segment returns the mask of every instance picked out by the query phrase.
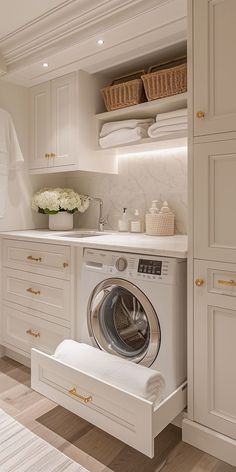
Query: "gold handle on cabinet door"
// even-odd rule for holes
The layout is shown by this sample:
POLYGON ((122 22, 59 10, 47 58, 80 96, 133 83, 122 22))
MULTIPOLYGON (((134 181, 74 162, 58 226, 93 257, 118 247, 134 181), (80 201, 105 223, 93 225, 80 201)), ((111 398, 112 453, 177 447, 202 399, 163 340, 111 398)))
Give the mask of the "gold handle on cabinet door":
POLYGON ((27 331, 26 329, 26 334, 27 334, 36 338, 39 337, 40 337, 40 332, 38 330, 28 329, 27 331))
POLYGON ((39 290, 37 291, 33 290, 30 286, 30 288, 27 288, 26 291, 32 294, 36 295, 40 295, 41 292, 39 290))
POLYGON ((69 263, 65 262, 63 264, 64 269, 65 268, 69 267, 69 263))
POLYGON ((54 153, 50 153, 50 157, 53 158, 57 157, 56 156, 56 154, 54 153))
POLYGON ((49 158, 50 156, 50 154, 49 153, 45 153, 45 158, 49 158))
POLYGON ((195 280, 195 285, 198 287, 200 287, 204 285, 204 280, 200 278, 199 278, 195 280))
POLYGON ((77 392, 76 388, 72 388, 72 389, 68 391, 69 394, 74 396, 84 403, 86 404, 90 402, 92 402, 92 396, 88 396, 86 397, 79 394, 77 392))
POLYGON ((197 111, 196 113, 196 117, 199 119, 203 119, 205 116, 205 112, 203 111, 197 111))
POLYGON ((42 262, 42 258, 40 257, 36 257, 38 258, 31 256, 33 255, 30 255, 26 257, 28 258, 26 259, 37 262, 42 262))
POLYGON ((218 280, 218 284, 220 284, 233 287, 236 286, 236 281, 234 280, 218 280))

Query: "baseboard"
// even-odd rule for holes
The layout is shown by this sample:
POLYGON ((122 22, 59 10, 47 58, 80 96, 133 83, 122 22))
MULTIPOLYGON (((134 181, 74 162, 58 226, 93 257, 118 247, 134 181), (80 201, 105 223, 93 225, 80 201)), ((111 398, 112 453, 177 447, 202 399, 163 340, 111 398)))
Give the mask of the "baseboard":
POLYGON ((27 357, 23 355, 8 348, 4 348, 5 353, 4 355, 26 366, 27 367, 31 367, 31 362, 30 358, 27 357))
POLYGON ((188 419, 184 419, 182 427, 182 440, 187 443, 235 467, 236 467, 236 441, 222 434, 208 428, 188 419))

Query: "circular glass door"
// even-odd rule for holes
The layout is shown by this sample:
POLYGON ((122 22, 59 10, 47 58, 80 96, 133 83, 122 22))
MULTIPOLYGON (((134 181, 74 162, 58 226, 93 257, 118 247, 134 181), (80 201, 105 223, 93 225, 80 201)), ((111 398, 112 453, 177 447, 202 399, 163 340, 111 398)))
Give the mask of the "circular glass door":
POLYGON ((94 340, 100 349, 130 360, 134 362, 149 366, 153 363, 159 351, 161 339, 160 327, 157 315, 152 305, 143 292, 131 283, 125 280, 113 278, 103 281, 95 288, 90 298, 88 309, 88 327, 90 335, 94 340))

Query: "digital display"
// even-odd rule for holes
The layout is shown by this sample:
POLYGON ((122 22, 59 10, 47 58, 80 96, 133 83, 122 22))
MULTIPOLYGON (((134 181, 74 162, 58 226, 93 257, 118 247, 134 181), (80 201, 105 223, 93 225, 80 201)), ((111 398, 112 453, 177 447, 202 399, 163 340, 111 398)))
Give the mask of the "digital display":
POLYGON ((144 259, 139 259, 138 272, 141 273, 156 275, 161 275, 162 267, 162 261, 156 261, 144 259))

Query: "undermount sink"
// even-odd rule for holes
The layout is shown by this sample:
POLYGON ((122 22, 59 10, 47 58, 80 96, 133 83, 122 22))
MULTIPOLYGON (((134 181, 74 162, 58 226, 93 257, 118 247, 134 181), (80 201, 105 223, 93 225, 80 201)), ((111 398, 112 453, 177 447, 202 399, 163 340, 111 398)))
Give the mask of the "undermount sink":
POLYGON ((93 232, 89 231, 91 232, 81 232, 75 233, 77 232, 71 233, 67 233, 59 235, 60 237, 69 238, 67 237, 74 238, 84 238, 102 236, 109 234, 105 232, 93 232))

